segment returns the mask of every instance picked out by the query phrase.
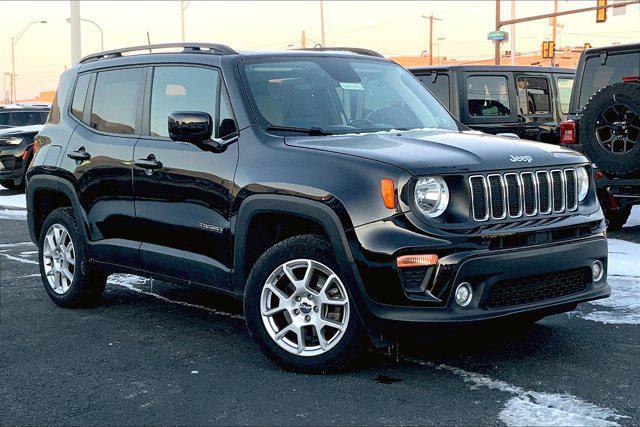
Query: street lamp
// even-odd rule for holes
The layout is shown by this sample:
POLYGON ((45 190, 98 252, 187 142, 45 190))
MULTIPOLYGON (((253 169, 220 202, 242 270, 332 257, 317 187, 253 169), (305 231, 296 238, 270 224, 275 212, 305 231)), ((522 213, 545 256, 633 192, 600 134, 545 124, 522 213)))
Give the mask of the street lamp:
POLYGON ((15 56, 14 49, 15 45, 21 37, 25 34, 29 27, 35 24, 46 24, 47 22, 45 19, 40 21, 34 21, 25 26, 16 36, 11 37, 11 50, 12 58, 11 81, 11 102, 14 103, 16 102, 16 98, 15 65, 15 56))
MULTIPOLYGON (((100 25, 93 21, 88 19, 81 18, 80 20, 83 21, 93 24, 100 32, 101 47, 101 51, 104 51, 104 37, 103 30, 100 25)), ((71 23, 71 18, 67 18, 66 21, 67 23, 71 23)))

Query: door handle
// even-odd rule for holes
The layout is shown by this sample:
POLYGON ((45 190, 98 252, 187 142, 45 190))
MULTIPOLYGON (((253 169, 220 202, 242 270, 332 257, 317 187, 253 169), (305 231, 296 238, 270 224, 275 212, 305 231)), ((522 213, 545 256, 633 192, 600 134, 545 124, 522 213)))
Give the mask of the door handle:
POLYGON ((163 166, 162 162, 158 161, 153 154, 151 154, 145 159, 141 159, 135 160, 134 164, 139 167, 145 169, 150 170, 154 170, 162 168, 163 166))
POLYGON ((68 157, 75 160, 80 161, 85 161, 90 159, 91 155, 90 154, 86 152, 84 147, 80 147, 77 151, 72 151, 67 154, 68 157))

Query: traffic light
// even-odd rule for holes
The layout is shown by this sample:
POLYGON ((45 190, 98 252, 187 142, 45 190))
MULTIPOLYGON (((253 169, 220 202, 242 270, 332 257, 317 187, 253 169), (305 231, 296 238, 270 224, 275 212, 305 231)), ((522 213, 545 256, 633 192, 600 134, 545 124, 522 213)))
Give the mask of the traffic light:
POLYGON ((555 42, 553 41, 543 41, 541 45, 541 55, 543 59, 548 59, 553 57, 554 56, 555 46, 555 42))
MULTIPOLYGON (((596 23, 602 23, 606 21, 607 17, 607 9, 605 8, 603 9, 599 9, 595 11, 597 12, 596 19, 596 23)), ((597 6, 599 7, 608 5, 607 4, 607 0, 597 0, 597 6)))

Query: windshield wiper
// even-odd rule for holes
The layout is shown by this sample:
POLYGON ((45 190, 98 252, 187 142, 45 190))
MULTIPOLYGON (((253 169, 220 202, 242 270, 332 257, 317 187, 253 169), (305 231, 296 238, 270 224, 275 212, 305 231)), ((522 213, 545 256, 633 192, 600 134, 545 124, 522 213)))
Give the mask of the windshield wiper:
POLYGON ((267 126, 267 131, 287 131, 291 132, 304 133, 311 136, 315 136, 332 135, 332 133, 324 131, 323 129, 317 127, 305 128, 294 127, 274 125, 267 126))

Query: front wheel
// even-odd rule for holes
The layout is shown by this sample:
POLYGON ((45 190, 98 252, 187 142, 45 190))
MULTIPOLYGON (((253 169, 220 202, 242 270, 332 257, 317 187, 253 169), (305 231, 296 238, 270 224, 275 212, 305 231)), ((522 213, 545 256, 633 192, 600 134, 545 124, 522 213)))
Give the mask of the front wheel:
POLYGON ((330 245, 325 239, 314 235, 305 235, 290 238, 277 244, 265 252, 256 263, 249 278, 245 294, 245 313, 247 325, 252 337, 271 361, 287 370, 309 373, 329 372, 343 369, 353 363, 368 346, 365 333, 355 310, 346 285, 339 275, 339 268, 331 253, 330 245))

